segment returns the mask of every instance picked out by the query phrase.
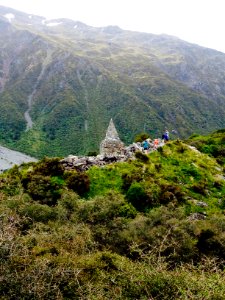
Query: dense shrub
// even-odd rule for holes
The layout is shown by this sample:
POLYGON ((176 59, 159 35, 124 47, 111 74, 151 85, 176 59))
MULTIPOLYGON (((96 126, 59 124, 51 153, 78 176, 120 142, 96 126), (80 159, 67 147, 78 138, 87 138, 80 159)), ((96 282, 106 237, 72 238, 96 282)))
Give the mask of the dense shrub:
POLYGON ((87 156, 97 156, 99 154, 95 151, 89 151, 87 154, 87 156))
POLYGON ((0 188, 1 192, 2 192, 7 195, 10 196, 16 195, 20 193, 21 187, 21 182, 19 177, 15 176, 8 176, 6 177, 0 177, 0 188))
POLYGON ((201 181, 197 183, 196 183, 191 186, 191 189, 196 193, 198 193, 204 196, 206 196, 208 193, 208 191, 206 182, 202 181, 201 181))
POLYGON ((133 218, 135 217, 137 213, 133 206, 126 202, 123 196, 116 193, 112 192, 105 196, 98 196, 91 200, 83 202, 79 209, 79 216, 80 220, 88 222, 95 224, 101 223, 105 224, 118 217, 133 218))
POLYGON ((173 201, 175 205, 175 201, 178 203, 184 202, 185 200, 185 193, 180 190, 182 189, 178 186, 174 185, 162 185, 161 188, 161 193, 159 197, 159 203, 162 204, 168 204, 168 203, 173 201))
POLYGON ((41 160, 41 161, 34 165, 33 172, 35 174, 41 174, 47 176, 62 176, 64 172, 64 170, 62 165, 60 162, 60 158, 50 158, 46 157, 41 160))
POLYGON ((122 190, 126 192, 129 188, 133 182, 139 182, 141 181, 143 176, 142 175, 140 172, 135 172, 131 173, 126 173, 122 174, 122 190))
POLYGON ((46 205, 41 204, 37 203, 32 203, 34 204, 29 204, 25 206, 21 209, 19 213, 29 218, 34 222, 41 222, 46 223, 51 220, 56 220, 57 218, 57 213, 55 209, 46 205))
POLYGON ((152 204, 151 200, 146 192, 145 188, 144 187, 141 183, 135 182, 133 183, 132 183, 127 192, 126 195, 127 200, 139 211, 143 211, 151 206, 152 204))
POLYGON ((63 182, 62 182, 56 178, 48 176, 38 175, 28 175, 28 176, 24 178, 22 182, 26 192, 35 200, 40 202, 40 203, 49 205, 51 206, 56 204, 58 199, 60 198, 62 192, 63 182))
POLYGON ((210 256, 219 258, 221 263, 224 268, 225 264, 225 240, 212 228, 210 229, 203 229, 200 233, 198 237, 197 247, 201 253, 205 254, 210 256))
POLYGON ((66 172, 64 175, 65 180, 68 187, 70 189, 74 191, 81 196, 85 195, 90 189, 90 183, 89 176, 85 173, 79 173, 75 171, 73 172, 66 172))
POLYGON ((134 141, 135 143, 140 142, 142 142, 150 137, 148 133, 142 132, 144 133, 141 133, 135 136, 134 141))
POLYGON ((196 246, 196 238, 192 232, 191 227, 187 221, 183 220, 183 212, 178 209, 162 207, 158 207, 149 211, 145 217, 139 216, 130 222, 123 232, 122 235, 124 239, 123 244, 130 244, 131 247, 127 246, 130 250, 129 256, 133 259, 150 259, 154 252, 157 257, 161 257, 166 261, 167 261, 170 267, 174 267, 184 262, 198 261, 199 257, 198 254, 198 250, 196 246))
POLYGON ((139 151, 135 153, 135 155, 136 159, 137 159, 142 162, 144 163, 148 163, 149 161, 149 157, 145 154, 139 151))

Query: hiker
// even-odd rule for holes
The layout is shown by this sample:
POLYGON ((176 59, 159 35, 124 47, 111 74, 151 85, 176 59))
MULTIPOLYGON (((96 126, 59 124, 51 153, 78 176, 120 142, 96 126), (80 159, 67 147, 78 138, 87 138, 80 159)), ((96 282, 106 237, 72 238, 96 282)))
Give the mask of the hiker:
POLYGON ((146 140, 144 140, 142 144, 142 145, 144 152, 144 153, 148 153, 148 150, 150 146, 148 141, 146 140))
POLYGON ((169 141, 169 131, 167 130, 166 129, 162 136, 162 138, 164 141, 165 142, 169 141))
POLYGON ((157 149, 159 144, 159 140, 158 139, 154 139, 153 149, 156 150, 157 149))

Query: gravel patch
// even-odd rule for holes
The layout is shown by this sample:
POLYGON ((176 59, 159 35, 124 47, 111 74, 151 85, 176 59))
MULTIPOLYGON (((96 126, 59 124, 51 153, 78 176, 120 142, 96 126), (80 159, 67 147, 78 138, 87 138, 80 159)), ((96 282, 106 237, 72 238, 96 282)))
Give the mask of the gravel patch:
POLYGON ((38 160, 30 156, 24 154, 20 152, 11 150, 5 147, 0 146, 0 173, 6 170, 11 168, 15 165, 20 165, 23 163, 31 162, 35 162, 38 160))

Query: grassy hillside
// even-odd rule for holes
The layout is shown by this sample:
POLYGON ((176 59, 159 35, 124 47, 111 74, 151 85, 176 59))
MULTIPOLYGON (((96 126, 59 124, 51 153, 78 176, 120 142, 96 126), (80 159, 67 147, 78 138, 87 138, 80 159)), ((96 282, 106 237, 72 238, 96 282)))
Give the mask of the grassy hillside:
POLYGON ((209 135, 201 136, 203 135, 193 134, 187 141, 189 144, 194 146, 202 152, 207 154, 215 158, 220 164, 224 164, 225 162, 224 157, 225 159, 225 138, 224 133, 225 133, 224 129, 221 129, 209 135))
MULTIPOLYGON (((216 159, 198 151, 182 141, 177 140, 168 143, 162 148, 148 155, 137 153, 136 160, 124 163, 117 163, 100 168, 94 167, 83 173, 63 170, 58 158, 50 159, 46 158, 37 163, 32 163, 11 169, 0 177, 0 210, 2 227, 0 248, 1 268, 0 293, 4 299, 24 299, 28 297, 34 299, 195 299, 223 299, 225 291, 224 287, 225 241, 224 237, 225 223, 224 211, 225 199, 224 161, 216 159)), ((211 142, 218 143, 218 134, 224 140, 224 130, 211 136, 211 142)))

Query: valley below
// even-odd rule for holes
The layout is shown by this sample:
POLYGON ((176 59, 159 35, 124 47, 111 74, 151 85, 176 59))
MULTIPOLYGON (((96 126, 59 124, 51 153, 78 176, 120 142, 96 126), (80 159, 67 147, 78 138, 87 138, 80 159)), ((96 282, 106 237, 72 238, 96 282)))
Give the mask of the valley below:
POLYGON ((0 146, 0 173, 7 170, 8 169, 12 168, 15 165, 20 165, 23 163, 34 162, 38 160, 20 152, 11 150, 5 147, 0 146))

